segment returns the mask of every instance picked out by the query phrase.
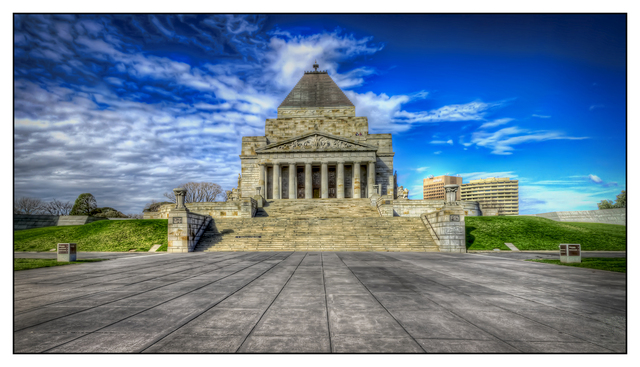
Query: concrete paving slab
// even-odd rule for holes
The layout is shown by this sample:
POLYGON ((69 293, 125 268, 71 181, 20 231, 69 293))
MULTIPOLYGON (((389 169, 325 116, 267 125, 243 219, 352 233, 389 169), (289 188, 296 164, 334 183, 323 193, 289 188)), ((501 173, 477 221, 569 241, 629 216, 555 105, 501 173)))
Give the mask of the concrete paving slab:
POLYGON ((417 339, 427 338, 432 339, 464 339, 487 340, 496 340, 495 336, 475 325, 468 322, 464 319, 455 315, 448 311, 435 311, 426 313, 422 311, 391 311, 393 316, 406 330, 411 336, 417 339))
POLYGON ((395 338, 389 337, 361 336, 336 336, 332 338, 333 352, 338 353, 424 353, 424 350, 412 338, 406 337, 395 338))
POLYGON ((613 351, 590 343, 578 342, 571 343, 565 342, 533 342, 511 342, 511 344, 522 352, 527 353, 568 353, 572 354, 579 353, 612 353, 613 351))
POLYGON ((303 336, 323 336, 328 338, 328 325, 326 313, 324 309, 279 308, 273 308, 266 313, 256 326, 252 334, 256 336, 292 336, 296 335, 303 336))
POLYGON ((498 340, 461 340, 439 339, 416 339, 418 342, 427 353, 471 353, 475 354, 486 353, 517 353, 521 351, 506 343, 498 340))
POLYGON ((251 335, 244 343, 238 352, 243 353, 330 353, 329 339, 325 336, 261 336, 251 335))

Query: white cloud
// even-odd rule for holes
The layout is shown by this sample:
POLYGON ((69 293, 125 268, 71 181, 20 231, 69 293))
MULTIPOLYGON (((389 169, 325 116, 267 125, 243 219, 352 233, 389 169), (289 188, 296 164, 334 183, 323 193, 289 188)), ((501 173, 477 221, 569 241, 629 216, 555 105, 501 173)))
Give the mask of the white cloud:
POLYGON ((450 139, 446 141, 442 140, 434 140, 429 143, 431 144, 446 144, 453 145, 453 141, 450 139))
POLYGON ((481 131, 477 131, 472 134, 471 143, 481 147, 492 149, 492 154, 503 155, 510 155, 514 149, 514 146, 525 143, 538 142, 550 140, 578 140, 587 139, 587 137, 572 137, 566 136, 559 132, 547 131, 539 131, 533 132, 513 126, 513 127, 504 128, 492 133, 481 131))
POLYGON ((591 174, 588 175, 589 180, 590 180, 595 183, 602 183, 603 181, 598 176, 591 174))
POLYGON ((532 117, 534 117, 546 119, 551 118, 551 116, 547 115, 532 114, 532 117))
POLYGON ((429 167, 426 166, 424 167, 415 168, 414 170, 420 173, 426 171, 429 167))
POLYGON ((499 126, 505 124, 514 120, 515 119, 509 118, 501 118, 503 119, 498 119, 493 121, 482 124, 479 128, 482 129, 494 127, 499 126))
POLYGON ((442 153, 442 151, 435 151, 434 154, 438 155, 442 153))

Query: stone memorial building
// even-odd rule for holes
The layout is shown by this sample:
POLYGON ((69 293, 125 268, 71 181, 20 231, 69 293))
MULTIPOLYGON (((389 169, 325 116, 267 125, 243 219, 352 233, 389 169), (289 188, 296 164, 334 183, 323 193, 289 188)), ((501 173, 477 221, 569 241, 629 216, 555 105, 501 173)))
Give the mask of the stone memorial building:
POLYGON ((277 109, 277 119, 266 119, 264 136, 243 136, 240 158, 241 168, 237 187, 227 192, 227 202, 184 203, 185 189, 175 188, 177 203, 164 205, 156 212, 145 212, 144 218, 168 219, 168 252, 212 251, 425 251, 466 252, 464 217, 482 215, 478 202, 460 202, 457 184, 443 186, 447 197, 434 200, 408 200, 409 190, 397 186, 391 134, 369 134, 367 116, 356 116, 356 108, 325 70, 320 71, 316 62, 313 71, 307 71, 277 109))
POLYGON ((242 169, 241 196, 253 196, 258 186, 266 199, 355 198, 367 198, 373 196, 376 185, 380 194, 390 194, 394 188, 392 134, 369 134, 367 117, 358 117, 353 104, 325 71, 318 71, 318 64, 314 64, 314 71, 307 71, 278 108, 277 119, 266 119, 265 136, 243 137, 242 142, 241 165, 242 169))

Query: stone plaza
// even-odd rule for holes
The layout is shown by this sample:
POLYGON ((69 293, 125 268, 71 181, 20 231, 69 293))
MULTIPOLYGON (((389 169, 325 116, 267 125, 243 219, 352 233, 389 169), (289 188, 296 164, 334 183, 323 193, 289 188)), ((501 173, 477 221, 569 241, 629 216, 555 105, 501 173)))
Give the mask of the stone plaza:
MULTIPOLYGON (((626 274, 521 261, 525 257, 550 258, 558 254, 511 253, 459 254, 454 253, 310 252, 198 252, 181 254, 108 254, 113 260, 16 272, 14 277, 14 353, 426 353, 626 353, 626 274)), ((108 255, 79 253, 79 259, 108 255)), ((31 254, 35 257, 52 256, 56 254, 31 254)))

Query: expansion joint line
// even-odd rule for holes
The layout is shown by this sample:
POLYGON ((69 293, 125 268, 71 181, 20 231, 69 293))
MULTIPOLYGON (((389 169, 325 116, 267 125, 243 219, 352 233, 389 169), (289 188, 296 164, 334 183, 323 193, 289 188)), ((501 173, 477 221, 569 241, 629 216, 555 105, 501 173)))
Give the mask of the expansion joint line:
POLYGON ((378 303, 390 316, 411 338, 426 354, 428 352, 422 346, 406 329, 390 312, 375 296, 371 291, 361 280, 349 267, 339 255, 336 254, 345 266, 356 278, 360 283, 371 295, 378 303))
POLYGON ((330 352, 333 353, 333 347, 332 345, 331 330, 329 312, 328 301, 328 297, 326 289, 326 285, 324 267, 324 252, 321 252, 321 265, 323 284, 325 300, 325 307, 327 318, 327 323, 329 340, 330 352))
MULTIPOLYGON (((278 293, 274 298, 255 324, 250 331, 236 350, 236 354, 240 350, 247 340, 249 336, 253 333, 256 327, 277 299, 295 273, 306 256, 308 256, 308 252, 304 254, 306 255, 302 257, 300 261, 285 283, 278 293)), ((290 256, 291 256, 297 252, 293 252, 290 256)))
POLYGON ((88 335, 99 331, 117 323, 126 320, 146 311, 152 309, 188 294, 215 283, 238 273, 253 266, 260 264, 262 262, 267 260, 271 257, 275 256, 275 254, 257 263, 248 266, 221 278, 206 284, 193 290, 172 298, 144 310, 135 313, 129 316, 117 321, 115 321, 109 324, 73 339, 63 343, 50 348, 41 352, 44 353, 50 350, 69 343, 88 335))

